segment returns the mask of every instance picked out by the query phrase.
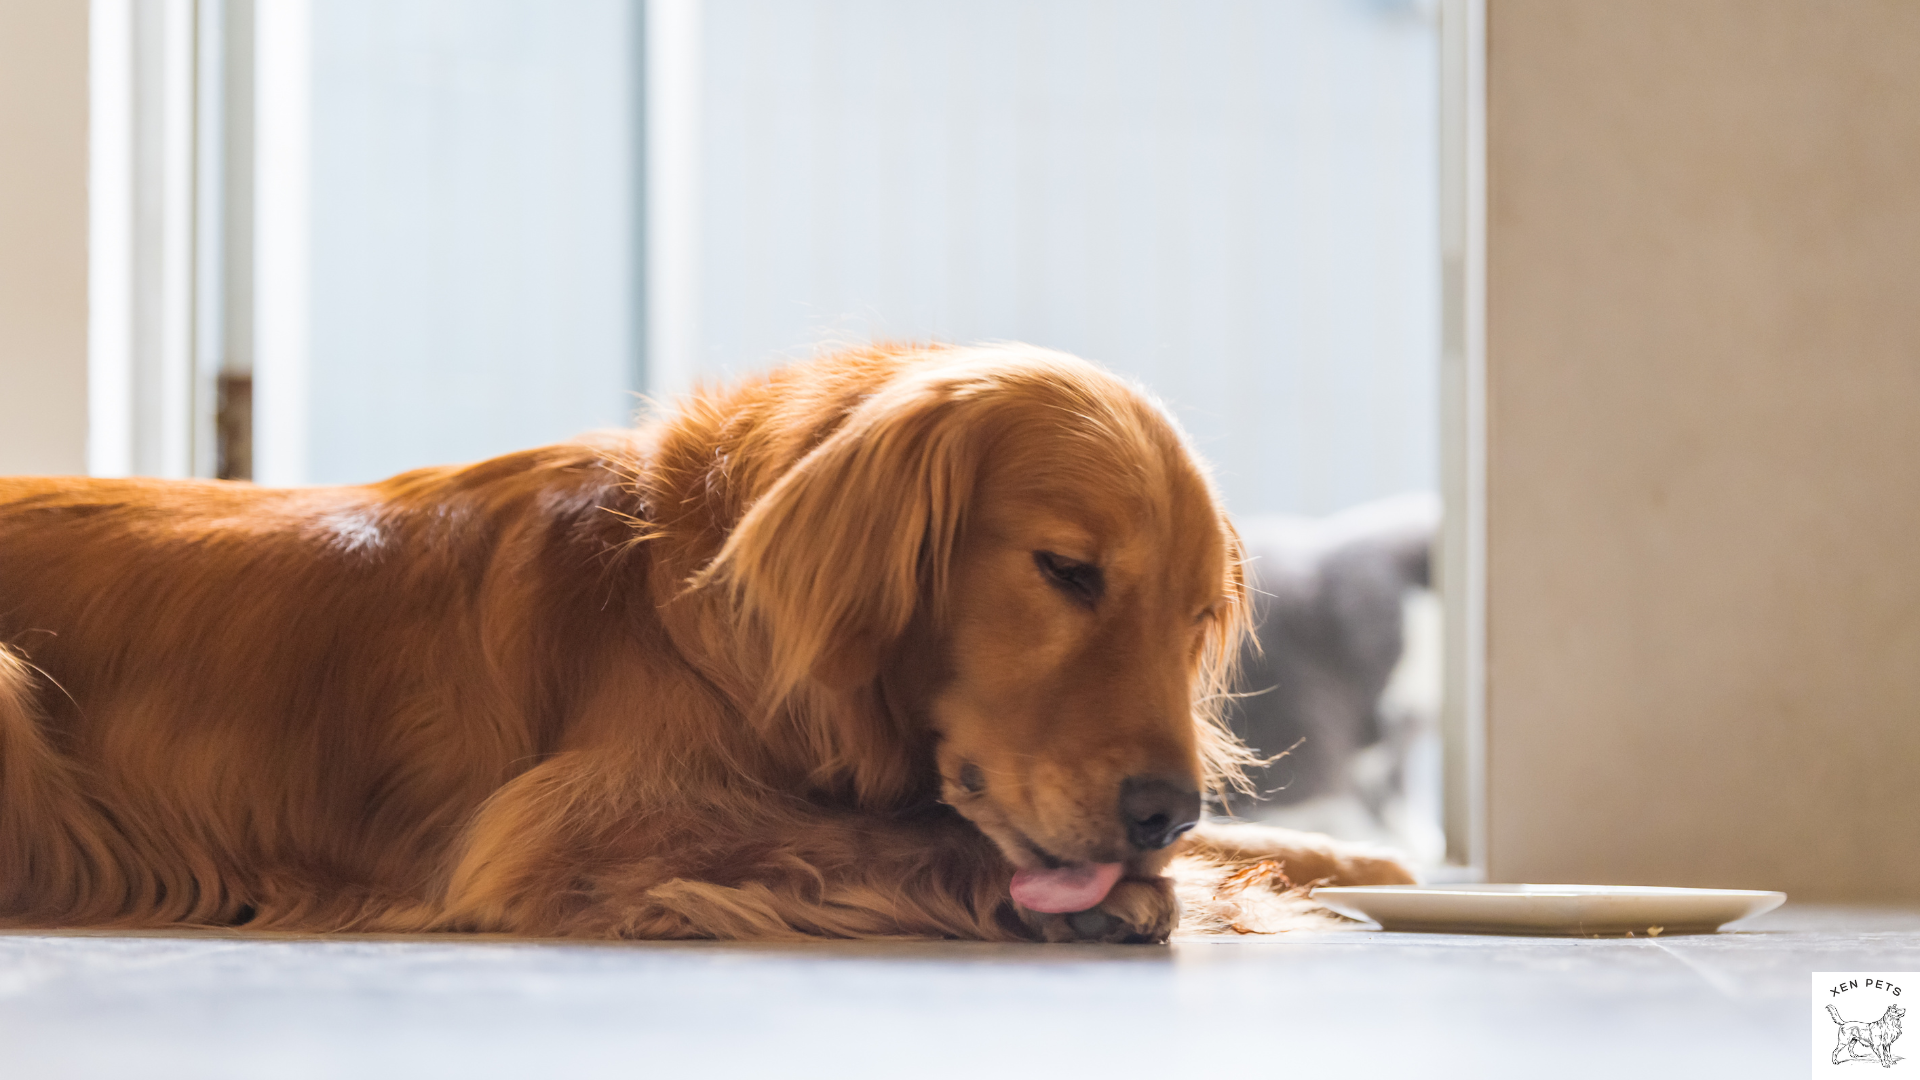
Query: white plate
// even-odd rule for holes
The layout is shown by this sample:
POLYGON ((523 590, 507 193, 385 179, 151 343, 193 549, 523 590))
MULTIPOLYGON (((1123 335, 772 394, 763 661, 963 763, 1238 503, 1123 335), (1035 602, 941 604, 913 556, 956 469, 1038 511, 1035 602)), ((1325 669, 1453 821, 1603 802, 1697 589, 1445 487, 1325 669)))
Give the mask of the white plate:
POLYGON ((1775 909, 1787 898, 1782 892, 1628 886, 1511 884, 1327 887, 1313 889, 1311 899, 1345 916, 1378 922, 1385 930, 1451 933, 1495 933, 1541 935, 1650 935, 1712 932, 1724 924, 1775 909))

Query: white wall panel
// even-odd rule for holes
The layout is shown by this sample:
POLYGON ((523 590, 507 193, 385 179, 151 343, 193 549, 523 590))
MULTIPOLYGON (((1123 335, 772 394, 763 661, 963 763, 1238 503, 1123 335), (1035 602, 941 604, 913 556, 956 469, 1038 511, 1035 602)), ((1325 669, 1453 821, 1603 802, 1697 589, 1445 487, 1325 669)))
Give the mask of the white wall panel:
POLYGON ((919 0, 705 0, 699 37, 698 260, 692 369, 709 377, 756 369, 832 338, 1020 339, 1074 351, 1141 379, 1173 404, 1214 462, 1236 512, 1324 512, 1398 490, 1435 487, 1438 419, 1437 28, 1428 6, 1357 0, 1046 1, 957 3, 919 0))
POLYGON ((626 423, 635 407, 634 279, 637 6, 624 0, 317 0, 312 4, 310 412, 307 481, 362 481, 419 465, 473 459, 566 438, 587 429, 626 423))

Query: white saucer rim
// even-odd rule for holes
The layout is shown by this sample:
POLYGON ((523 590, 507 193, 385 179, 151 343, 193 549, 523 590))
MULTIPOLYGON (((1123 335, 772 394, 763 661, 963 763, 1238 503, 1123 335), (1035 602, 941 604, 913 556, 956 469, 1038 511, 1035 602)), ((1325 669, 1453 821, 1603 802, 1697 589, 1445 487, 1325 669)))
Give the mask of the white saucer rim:
POLYGON ((1487 885, 1451 884, 1443 886, 1327 886, 1314 889, 1309 895, 1337 913, 1393 931, 1546 935, 1609 935, 1645 925, 1657 934, 1664 928, 1690 933, 1715 930, 1777 909, 1788 899, 1778 890, 1738 890, 1651 886, 1566 886, 1491 883, 1487 885))
POLYGON ((1493 897, 1527 899, 1559 897, 1675 898, 1739 897, 1750 898, 1777 897, 1784 900, 1787 894, 1777 890, 1726 889, 1668 886, 1566 885, 1558 884, 1508 883, 1448 884, 1427 885, 1318 886, 1311 889, 1309 895, 1324 893, 1346 896, 1405 896, 1428 895, 1493 897))

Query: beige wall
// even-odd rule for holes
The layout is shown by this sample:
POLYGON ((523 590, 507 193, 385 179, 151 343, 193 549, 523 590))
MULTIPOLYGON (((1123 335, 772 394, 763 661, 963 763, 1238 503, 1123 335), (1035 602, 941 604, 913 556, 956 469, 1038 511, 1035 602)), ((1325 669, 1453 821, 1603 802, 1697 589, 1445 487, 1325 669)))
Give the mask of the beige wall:
POLYGON ((0 0, 0 474, 85 472, 86 460, 88 4, 83 0, 0 0))
POLYGON ((1920 900, 1920 3, 1899 0, 1489 0, 1489 233, 1489 871, 1496 880, 1574 880, 1779 888, 1806 898, 1920 900))

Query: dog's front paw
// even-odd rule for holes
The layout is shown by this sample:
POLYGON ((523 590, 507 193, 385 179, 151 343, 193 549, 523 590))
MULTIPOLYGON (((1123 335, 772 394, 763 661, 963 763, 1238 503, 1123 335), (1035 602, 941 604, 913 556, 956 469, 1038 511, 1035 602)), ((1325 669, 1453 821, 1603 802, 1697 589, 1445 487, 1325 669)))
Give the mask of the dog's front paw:
POLYGON ((1192 832, 1182 841, 1181 853, 1226 866, 1239 866, 1268 861, 1280 863, 1287 878, 1294 884, 1365 885, 1411 884, 1418 881, 1396 852, 1369 844, 1334 839, 1325 835, 1251 824, 1223 824, 1208 822, 1192 832))
POLYGON ((1100 904, 1088 910, 1064 914, 1040 913, 1019 906, 1020 917, 1046 942, 1161 943, 1166 941, 1179 920, 1180 909, 1170 878, 1156 877, 1149 879, 1131 878, 1118 881, 1100 904))
POLYGON ((1417 884, 1418 880, 1398 854, 1355 844, 1351 849, 1342 851, 1328 883, 1339 885, 1384 885, 1417 884))

